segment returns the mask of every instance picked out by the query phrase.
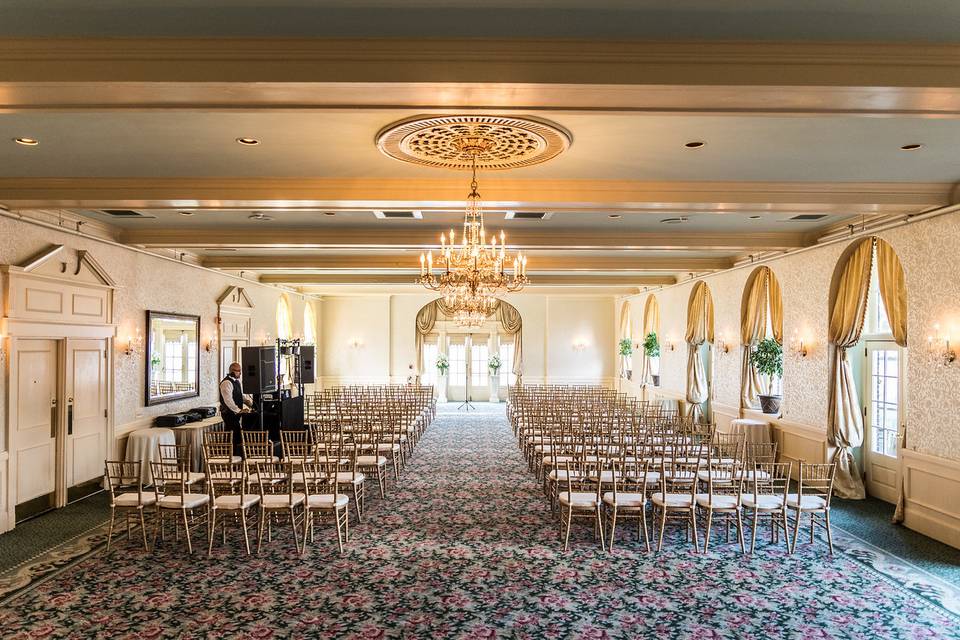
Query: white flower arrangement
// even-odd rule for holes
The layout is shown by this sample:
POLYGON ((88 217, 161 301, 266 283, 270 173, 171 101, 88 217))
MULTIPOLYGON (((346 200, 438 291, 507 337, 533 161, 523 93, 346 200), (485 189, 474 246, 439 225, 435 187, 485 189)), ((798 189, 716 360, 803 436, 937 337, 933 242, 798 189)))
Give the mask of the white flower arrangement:
POLYGON ((488 366, 491 372, 495 374, 498 372, 502 365, 501 358, 497 355, 493 355, 488 362, 488 366))
POLYGON ((449 362, 448 358, 446 354, 440 353, 437 357, 436 363, 436 367, 442 375, 446 373, 449 368, 449 362))

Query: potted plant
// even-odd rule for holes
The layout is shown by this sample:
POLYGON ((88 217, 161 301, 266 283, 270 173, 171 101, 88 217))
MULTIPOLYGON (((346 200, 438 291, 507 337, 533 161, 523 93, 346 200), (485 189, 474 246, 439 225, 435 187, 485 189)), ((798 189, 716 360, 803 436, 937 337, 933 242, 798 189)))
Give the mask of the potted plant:
POLYGON ((491 375, 496 376, 498 372, 502 365, 501 359, 497 354, 491 356, 488 362, 488 365, 491 375))
MULTIPOLYGON (((643 347, 646 357, 652 360, 660 357, 660 346, 657 334, 654 332, 650 332, 644 337, 643 347)), ((651 362, 651 377, 654 386, 659 386, 660 380, 659 371, 659 367, 657 368, 657 372, 653 373, 651 362)))
POLYGON ((631 372, 627 368, 627 358, 633 355, 633 348, 632 341, 628 338, 624 338, 619 341, 618 346, 619 355, 621 356, 622 368, 621 376, 629 380, 631 372))
POLYGON ((437 357, 436 362, 436 366, 441 376, 445 375, 449 367, 449 362, 448 358, 446 354, 440 353, 437 357))
POLYGON ((783 365, 782 346, 775 340, 771 338, 765 338, 757 343, 750 354, 750 362, 756 368, 757 372, 766 378, 767 384, 767 393, 758 395, 762 411, 766 414, 779 414, 780 406, 782 399, 782 395, 774 395, 772 391, 775 378, 782 377, 783 365))

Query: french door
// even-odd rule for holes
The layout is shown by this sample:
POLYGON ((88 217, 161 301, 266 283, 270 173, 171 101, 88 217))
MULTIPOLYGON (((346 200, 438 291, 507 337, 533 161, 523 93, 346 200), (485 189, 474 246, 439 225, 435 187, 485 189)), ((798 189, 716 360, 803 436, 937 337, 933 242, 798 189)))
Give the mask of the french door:
POLYGON ((448 400, 453 401, 462 401, 469 399, 475 402, 489 400, 489 358, 487 336, 469 334, 449 335, 448 356, 450 366, 447 377, 448 400))
POLYGON ((462 401, 467 398, 468 388, 468 336, 450 336, 448 347, 449 368, 447 372, 447 395, 449 401, 462 401))
POLYGON ((102 478, 104 461, 106 454, 108 380, 105 344, 103 340, 75 340, 67 339, 65 352, 64 389, 66 418, 62 436, 65 440, 65 465, 66 485, 69 495, 68 500, 72 500, 99 489, 98 481, 102 478))
POLYGON ((870 341, 866 347, 864 410, 865 446, 863 450, 866 470, 867 492, 871 495, 892 503, 897 501, 900 486, 899 437, 903 423, 904 379, 905 365, 904 360, 905 351, 892 341, 870 341))

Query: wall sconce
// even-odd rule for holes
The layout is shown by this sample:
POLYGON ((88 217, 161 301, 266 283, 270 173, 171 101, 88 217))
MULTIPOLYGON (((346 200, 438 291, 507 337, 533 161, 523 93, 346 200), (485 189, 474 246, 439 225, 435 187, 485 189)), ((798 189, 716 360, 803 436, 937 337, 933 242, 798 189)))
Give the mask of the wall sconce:
POLYGON ((724 333, 720 333, 717 338, 716 345, 719 354, 725 354, 729 353, 730 348, 730 344, 726 341, 724 333))
POLYGON ((355 349, 359 349, 363 347, 363 342, 358 338, 352 338, 349 343, 348 343, 351 348, 355 349))
POLYGON ((956 351, 951 347, 949 334, 941 334, 940 324, 935 324, 934 329, 935 335, 928 336, 927 341, 927 350, 929 354, 935 358, 939 359, 943 366, 950 366, 956 359, 956 351))
POLYGON ((205 340, 204 344, 204 348, 205 352, 209 353, 216 350, 216 346, 217 342, 215 334, 214 336, 209 337, 205 340))
POLYGON ((123 353, 128 356, 134 355, 138 355, 142 352, 144 341, 143 336, 139 328, 137 328, 135 337, 128 335, 123 346, 123 353))
POLYGON ((672 336, 668 336, 665 342, 664 341, 664 346, 667 350, 672 351, 676 351, 676 339, 672 336))
POLYGON ((791 338, 788 347, 791 354, 798 358, 803 358, 808 355, 809 341, 805 341, 800 335, 798 331, 794 330, 793 336, 791 338))
POLYGON ((579 340, 574 342, 572 346, 573 350, 578 352, 582 351, 586 349, 587 345, 583 340, 579 340))

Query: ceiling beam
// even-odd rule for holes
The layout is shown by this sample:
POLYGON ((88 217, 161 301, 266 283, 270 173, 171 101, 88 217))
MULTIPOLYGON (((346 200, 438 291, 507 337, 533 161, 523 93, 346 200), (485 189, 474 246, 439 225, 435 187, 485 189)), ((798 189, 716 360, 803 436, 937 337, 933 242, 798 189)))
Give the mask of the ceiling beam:
MULTIPOLYGON (((318 249, 381 250, 385 249, 418 251, 437 247, 442 228, 390 228, 388 221, 382 228, 340 228, 336 227, 300 229, 265 228, 252 230, 231 228, 226 224, 224 230, 204 229, 192 230, 188 228, 126 231, 121 234, 121 242, 147 248, 181 248, 293 249, 300 250, 318 249)), ((529 250, 615 250, 672 251, 683 250, 722 251, 784 250, 806 246, 805 232, 735 234, 731 233, 651 233, 571 231, 552 231, 548 227, 542 230, 508 229, 508 247, 529 250)), ((243 259, 268 260, 272 258, 257 256, 224 256, 223 260, 243 259)))
MULTIPOLYGON (((250 209, 321 210, 328 209, 462 209, 465 195, 463 179, 356 178, 191 178, 44 178, 4 177, 0 179, 0 202, 10 208, 61 208, 250 209)), ((620 212, 712 212, 784 210, 801 212, 818 211, 826 213, 897 213, 950 204, 952 183, 714 182, 667 182, 604 180, 557 180, 508 178, 495 174, 484 177, 484 205, 490 208, 558 211, 613 210, 620 212)))
MULTIPOLYGON (((262 283, 293 285, 381 285, 385 284, 398 285, 408 285, 415 284, 415 277, 408 274, 296 274, 262 274, 259 279, 262 283)), ((668 285, 676 283, 676 277, 671 275, 653 276, 633 276, 590 274, 576 274, 574 275, 539 275, 531 279, 531 284, 538 287, 553 286, 561 287, 572 286, 621 286, 634 287, 668 285)))
MULTIPOLYGON (((337 255, 326 252, 307 255, 235 256, 220 256, 206 257, 201 261, 205 267, 235 270, 239 269, 256 271, 289 269, 322 271, 327 270, 360 271, 403 269, 408 270, 419 268, 419 257, 413 253, 402 255, 337 255)), ((530 272, 571 271, 697 271, 727 269, 733 266, 733 261, 728 258, 679 257, 667 258, 641 258, 617 256, 532 256, 529 266, 530 272)))

